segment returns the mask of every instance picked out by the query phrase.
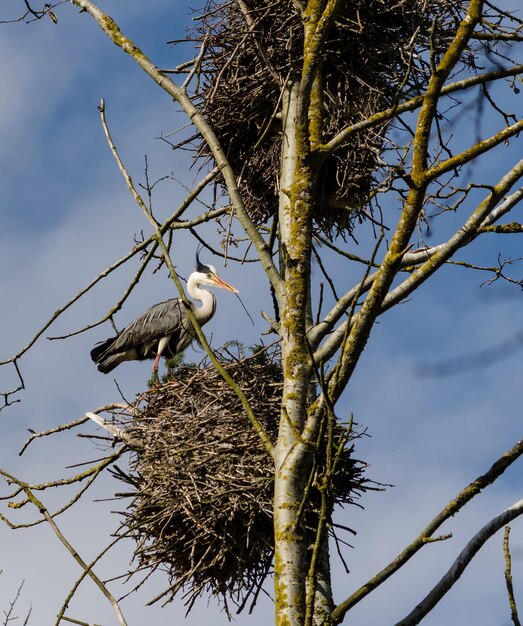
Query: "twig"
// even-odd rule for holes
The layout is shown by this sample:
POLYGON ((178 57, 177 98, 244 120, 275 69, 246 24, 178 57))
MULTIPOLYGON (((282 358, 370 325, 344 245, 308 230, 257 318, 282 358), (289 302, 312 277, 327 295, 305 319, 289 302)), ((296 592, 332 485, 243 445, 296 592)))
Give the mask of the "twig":
MULTIPOLYGON (((420 95, 400 104, 374 114, 361 121, 345 128, 321 148, 323 153, 327 154, 335 151, 338 147, 342 145, 352 136, 360 132, 381 124, 402 113, 414 111, 422 106, 424 96, 420 95)), ((442 96, 469 89, 473 87, 503 78, 513 76, 517 76, 523 72, 523 64, 518 64, 508 68, 489 72, 445 85, 441 90, 442 96)))
MULTIPOLYGON (((90 487, 103 470, 110 465, 120 457, 126 447, 123 446, 113 454, 103 459, 96 465, 74 476, 38 484, 23 483, 14 476, 0 468, 0 474, 8 484, 16 484, 18 487, 15 492, 1 498, 2 500, 15 498, 26 488, 32 491, 44 491, 51 488, 61 487, 66 485, 79 484, 87 479, 86 484, 63 506, 52 514, 52 518, 57 517, 74 505, 90 487)), ((0 513, 0 521, 3 521, 11 529, 29 528, 41 524, 45 520, 41 519, 30 522, 18 524, 12 522, 4 515, 0 513)), ((29 502, 28 498, 18 502, 10 502, 9 506, 13 509, 19 509, 25 507, 29 502)))
POLYGON ((86 622, 75 619, 70 617, 64 616, 63 615, 62 620, 63 621, 64 621, 81 626, 101 626, 99 625, 92 625, 86 622))
POLYGON ((143 447, 141 442, 113 424, 105 420, 94 412, 86 412, 85 416, 109 432, 115 437, 126 443, 130 447, 134 449, 140 449, 143 447))
POLYGON ((94 573, 64 536, 41 502, 32 496, 34 503, 38 508, 55 533, 58 538, 77 562, 98 587, 104 596, 108 599, 114 610, 121 626, 127 626, 127 623, 116 600, 109 591, 105 585, 94 573))
MULTIPOLYGON (((71 429, 88 421, 87 417, 83 417, 78 419, 41 432, 36 432, 32 431, 30 436, 23 445, 19 453, 20 457, 27 448, 35 439, 48 436, 60 432, 71 429)), ((112 404, 105 405, 96 409, 95 413, 119 408, 121 409, 126 408, 127 405, 111 403, 112 404)))
POLYGON ((505 579, 509 603, 511 611, 511 616, 514 626, 521 626, 521 623, 519 619, 517 607, 514 594, 512 577, 511 558, 509 542, 510 527, 506 526, 504 534, 503 545, 503 549, 505 561, 505 579))
POLYGON ((65 612, 68 608, 69 604, 81 583, 89 573, 97 562, 117 543, 121 540, 122 536, 119 536, 114 540, 88 564, 87 569, 84 569, 82 573, 69 592, 63 603, 54 626, 59 626, 61 621, 67 621, 74 623, 83 624, 83 622, 78 622, 69 617, 65 616, 65 612))

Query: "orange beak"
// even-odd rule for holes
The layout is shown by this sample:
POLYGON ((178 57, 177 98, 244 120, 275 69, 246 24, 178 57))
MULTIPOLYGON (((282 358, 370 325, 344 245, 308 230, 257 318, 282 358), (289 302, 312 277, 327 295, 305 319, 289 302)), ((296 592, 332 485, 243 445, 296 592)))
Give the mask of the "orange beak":
POLYGON ((214 279, 214 285, 217 287, 222 288, 237 294, 239 291, 234 287, 223 280, 217 276, 215 276, 214 279))

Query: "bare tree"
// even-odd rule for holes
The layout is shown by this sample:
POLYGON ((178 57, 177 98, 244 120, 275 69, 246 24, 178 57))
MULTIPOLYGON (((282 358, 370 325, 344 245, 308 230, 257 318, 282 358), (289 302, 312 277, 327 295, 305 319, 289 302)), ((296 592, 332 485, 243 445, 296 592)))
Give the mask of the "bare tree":
MULTIPOLYGON (((140 196, 111 136, 103 102, 99 108, 109 147, 134 199, 150 223, 150 234, 58 311, 26 346, 3 364, 15 367, 21 384, 2 394, 7 407, 24 388, 20 360, 53 321, 106 275, 139 254, 141 266, 126 292, 97 323, 113 318, 154 258, 166 265, 182 299, 185 295, 171 258, 172 231, 181 228, 194 234, 206 247, 213 248, 198 231, 202 225, 217 219, 224 234, 220 253, 232 262, 256 261, 262 267, 273 298, 274 310, 263 314, 279 344, 282 377, 278 400, 279 422, 274 433, 261 418, 261 409, 238 382, 241 375, 213 353, 189 306, 188 315, 211 363, 240 403, 272 467, 274 492, 272 501, 274 592, 277 625, 340 624, 352 607, 400 569, 423 545, 438 540, 435 531, 523 453, 521 441, 458 495, 394 561, 344 601, 334 604, 331 590, 328 537, 333 525, 334 485, 345 440, 336 433, 336 404, 354 374, 377 318, 409 297, 445 265, 456 262, 521 287, 511 272, 515 260, 499 260, 495 267, 479 267, 457 255, 481 238, 523 232, 523 224, 506 219, 523 198, 523 160, 510 164, 497 181, 477 179, 474 165, 505 143, 518 141, 523 122, 506 104, 519 90, 523 20, 488 1, 462 1, 308 0, 208 3, 185 41, 195 55, 177 68, 162 71, 123 33, 115 22, 90 0, 71 0, 88 17, 183 109, 189 124, 175 137, 164 138, 177 150, 191 149, 203 176, 172 216, 158 222, 149 204, 155 185, 148 182, 140 196), (460 123, 472 109, 478 121, 486 107, 497 113, 498 127, 492 135, 483 134, 479 121, 475 139, 462 135, 460 123), (460 222, 442 242, 427 246, 426 237, 436 220, 450 215, 460 222), (366 243, 363 257, 353 254, 351 242, 361 236, 366 243), (211 188, 210 201, 195 211, 195 199, 211 188), (342 289, 343 277, 359 275, 350 289, 342 289), (313 500, 314 522, 303 511, 313 500), (336 271, 327 270, 327 258, 336 258, 336 271), (310 275, 313 262, 320 269, 320 280, 310 275)), ((473 538, 444 577, 400 624, 416 624, 437 604, 488 538, 523 512, 521 501, 495 517, 473 538)), ((96 476, 128 448, 139 449, 135 432, 130 434, 102 419, 97 411, 87 414, 124 446, 76 480, 96 476)), ((58 18, 58 5, 34 8, 26 2, 18 19, 58 18)), ((33 487, 4 474, 52 522, 53 518, 34 500, 33 487)))

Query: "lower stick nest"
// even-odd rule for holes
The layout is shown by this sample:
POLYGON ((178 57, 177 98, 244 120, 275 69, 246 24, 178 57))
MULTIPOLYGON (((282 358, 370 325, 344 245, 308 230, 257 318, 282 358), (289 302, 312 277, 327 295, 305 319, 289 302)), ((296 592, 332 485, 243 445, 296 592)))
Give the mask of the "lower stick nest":
MULTIPOLYGON (((230 599, 240 611, 249 600, 254 603, 264 581, 271 570, 273 555, 273 531, 272 504, 274 471, 272 461, 251 424, 237 396, 211 365, 183 366, 176 369, 172 379, 147 391, 138 398, 137 409, 129 434, 142 445, 133 452, 129 474, 116 474, 133 486, 132 502, 125 514, 125 529, 136 541, 135 557, 139 570, 166 570, 171 585, 155 599, 170 601, 183 588, 189 607, 204 590, 217 595, 227 604, 230 599)), ((246 395, 255 414, 272 440, 276 439, 280 413, 282 371, 278 356, 263 355, 241 360, 226 358, 224 366, 246 395)), ((363 473, 364 465, 353 458, 351 441, 354 437, 347 427, 335 427, 334 446, 342 449, 329 497, 331 512, 334 505, 351 503, 358 493, 366 489, 363 473)), ((312 479, 307 503, 304 509, 304 527, 310 529, 310 544, 314 541, 313 526, 317 518, 321 497, 312 479)), ((310 478, 319 479, 326 468, 319 453, 317 466, 310 478)))

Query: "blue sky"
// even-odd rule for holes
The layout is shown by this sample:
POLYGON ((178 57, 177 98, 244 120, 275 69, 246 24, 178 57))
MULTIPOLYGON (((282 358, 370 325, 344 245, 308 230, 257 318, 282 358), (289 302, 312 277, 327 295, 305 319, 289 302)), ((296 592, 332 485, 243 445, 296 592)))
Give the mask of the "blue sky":
MULTIPOLYGON (((186 174, 187 158, 179 160, 158 137, 178 127, 182 121, 171 100, 102 35, 92 20, 66 4, 58 10, 59 24, 0 25, 0 74, 4 88, 0 96, 0 288, 2 293, 0 359, 6 358, 23 346, 45 320, 109 264, 124 255, 133 245, 133 235, 149 227, 129 195, 107 147, 96 107, 104 97, 110 126, 123 159, 137 182, 142 180, 145 153, 153 176, 186 174)), ((385 492, 364 497, 365 511, 350 507, 339 518, 359 532, 351 542, 356 548, 345 555, 352 572, 347 577, 333 556, 335 590, 338 601, 390 561, 454 495, 521 437, 522 351, 495 365, 441 378, 422 378, 418 366, 495 345, 521 331, 521 293, 496 286, 489 291, 477 288, 485 276, 449 266, 410 300, 381 317, 338 411, 341 416, 352 412, 371 436, 362 440, 357 455, 370 463, 371 478, 396 485, 385 492)), ((60 475, 64 467, 99 455, 90 443, 66 434, 35 444, 20 458, 18 452, 30 428, 42 430, 67 421, 119 397, 112 376, 98 374, 87 355, 91 346, 112 333, 107 325, 64 342, 40 340, 20 362, 27 388, 19 403, 0 413, 2 467, 29 481, 43 481, 60 475)), ((451 540, 426 547, 398 576, 354 609, 353 623, 376 626, 402 618, 445 571, 474 532, 486 521, 522 496, 521 462, 441 530, 454 533, 451 540)), ((50 624, 79 570, 48 527, 13 532, 0 525, 0 610, 23 578, 26 582, 20 610, 32 603, 34 624, 50 624)), ((510 614, 503 586, 502 535, 494 537, 451 592, 424 624, 508 624, 510 614)), ((179 36, 188 14, 188 4, 155 0, 143 11, 144 2, 112 0, 100 4, 160 67, 173 67, 184 54, 162 44, 179 36)), ((58 518, 64 533, 87 561, 101 550, 118 522, 114 502, 92 502, 110 496, 121 487, 110 478, 85 497, 80 509, 58 518)), ((136 266, 121 271, 68 311, 46 334, 60 335, 99 319, 118 297, 136 266)), ((219 292, 218 313, 208 328, 215 346, 230 338, 252 344, 258 335, 233 295, 219 292)), ((185 615, 181 600, 166 607, 143 607, 165 582, 158 578, 121 605, 130 625, 171 623, 185 615)), ((174 294, 165 273, 147 274, 118 317, 122 326, 147 306, 174 294)), ((268 305, 256 269, 222 268, 217 259, 208 259, 237 288, 253 318, 268 305)), ((93 623, 117 623, 106 601, 88 580, 71 606, 71 616, 93 623)), ((479 243, 468 258, 494 265, 499 251, 521 257, 519 238, 491 236, 479 243)), ((148 363, 127 363, 114 373, 126 397, 141 391, 149 374, 148 363)), ((215 601, 203 599, 190 615, 186 623, 203 626, 227 623, 215 601)), ((522 143, 512 142, 482 167, 485 181, 520 157, 522 143)), ((122 544, 113 555, 101 563, 98 574, 104 578, 125 571, 132 553, 132 544, 122 544)), ((183 190, 169 181, 160 185, 154 202, 160 216, 169 214, 183 196, 183 190)), ((512 534, 515 587, 521 602, 523 578, 523 526, 516 521, 512 534)), ((174 260, 184 277, 192 270, 195 243, 186 236, 176 235, 174 260)), ((239 615, 236 624, 266 624, 272 615, 271 601, 262 599, 254 616, 239 615)), ((0 390, 15 382, 11 367, 0 368, 0 390)), ((466 146, 473 140, 473 130, 464 125, 456 130, 466 146)), ((64 496, 45 494, 44 499, 51 509, 64 496)), ((436 229, 432 243, 438 243, 446 228, 436 229)), ((512 216, 522 221, 521 207, 512 216)))

